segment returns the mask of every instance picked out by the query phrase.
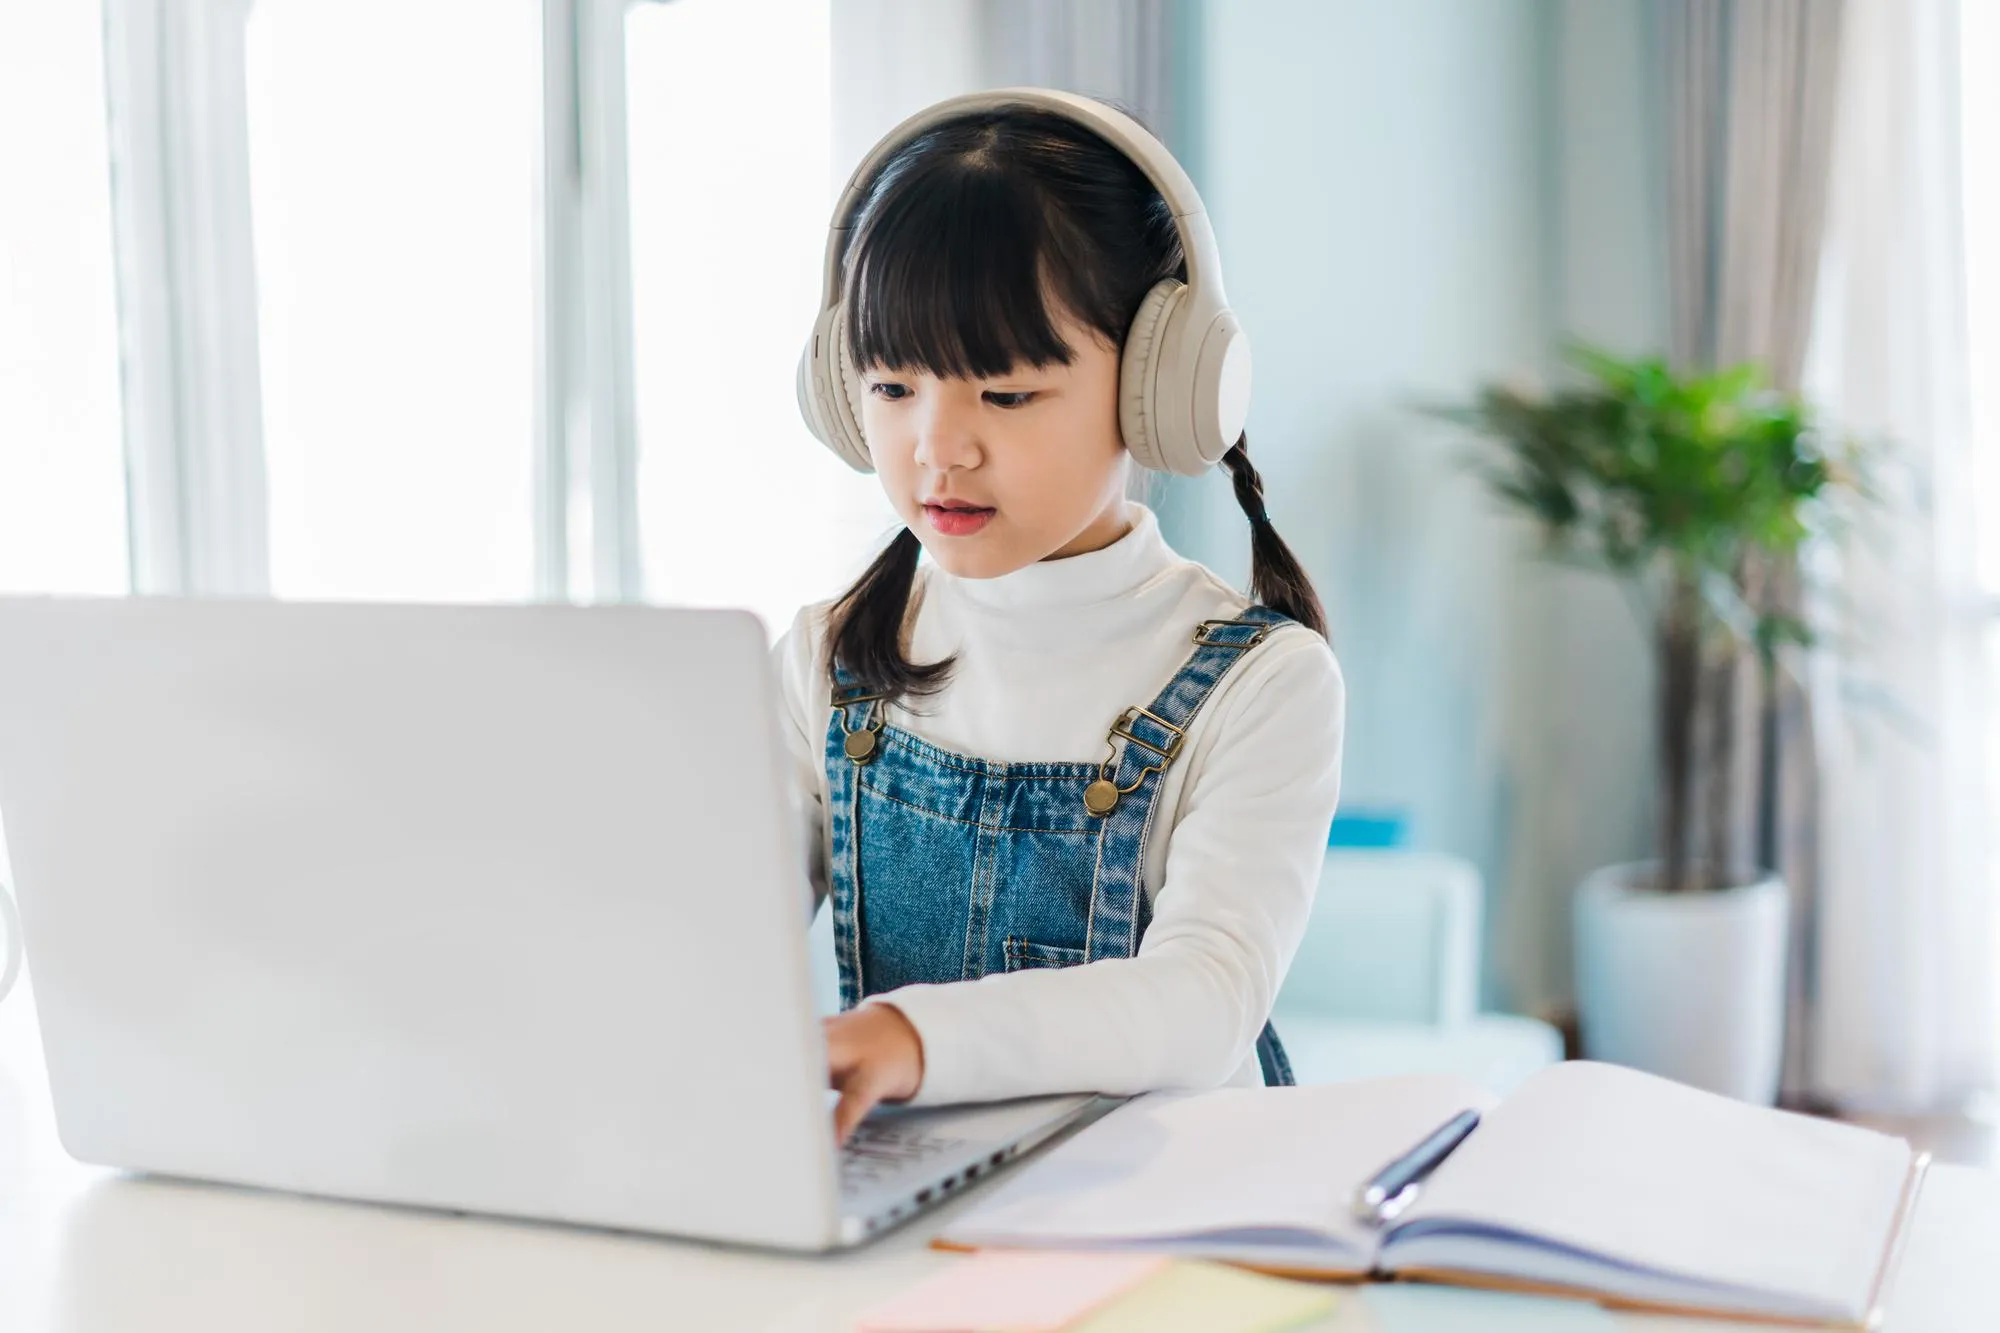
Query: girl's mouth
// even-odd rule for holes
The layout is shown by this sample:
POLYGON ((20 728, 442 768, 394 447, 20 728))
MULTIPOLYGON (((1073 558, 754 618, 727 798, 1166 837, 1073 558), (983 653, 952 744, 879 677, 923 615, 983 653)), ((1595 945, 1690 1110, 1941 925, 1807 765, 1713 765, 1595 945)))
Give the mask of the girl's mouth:
POLYGON ((996 509, 949 504, 926 503, 924 507, 926 518, 932 528, 942 535, 954 537, 970 536, 981 530, 995 516, 996 509))

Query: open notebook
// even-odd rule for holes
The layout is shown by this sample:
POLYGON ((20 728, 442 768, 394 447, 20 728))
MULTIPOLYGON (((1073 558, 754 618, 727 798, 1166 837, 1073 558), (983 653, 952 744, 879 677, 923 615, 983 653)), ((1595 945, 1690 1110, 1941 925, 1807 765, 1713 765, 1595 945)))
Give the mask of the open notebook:
POLYGON ((1575 1061, 1542 1070, 1504 1101, 1461 1079, 1425 1075, 1292 1089, 1233 1089, 1142 1097, 1110 1113, 1020 1172, 938 1237, 943 1247, 1114 1248, 1208 1257, 1296 1275, 1401 1278, 1581 1295, 1619 1306, 1807 1324, 1867 1325, 1877 1310, 1925 1165, 1903 1140, 1840 1124, 1757 1108, 1619 1067, 1575 1061), (1390 1226, 1369 1227, 1349 1212, 1356 1187, 1459 1111, 1479 1107, 1483 1119, 1390 1226))

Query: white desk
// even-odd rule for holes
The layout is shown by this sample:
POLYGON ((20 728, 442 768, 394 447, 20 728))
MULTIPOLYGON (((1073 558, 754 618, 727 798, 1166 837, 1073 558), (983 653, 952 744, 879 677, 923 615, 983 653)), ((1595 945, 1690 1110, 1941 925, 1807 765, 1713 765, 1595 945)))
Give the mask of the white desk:
MULTIPOLYGON (((707 1333, 834 1333, 865 1307, 953 1259, 924 1248, 939 1214, 860 1252, 836 1258, 794 1258, 619 1235, 329 1202, 124 1176, 73 1163, 56 1140, 29 995, 19 992, 0 1005, 0 1332, 22 1333, 395 1333, 401 1331, 653 1333, 695 1328, 707 1333)), ((2000 1327, 2000 1178, 1949 1166, 1932 1174, 1892 1305, 1886 1333, 1971 1333, 2000 1327)), ((1363 1301, 1348 1294, 1324 1329, 1358 1333, 1381 1329, 1363 1301)), ((1623 1316, 1615 1327, 1656 1331, 1745 1327, 1623 1316)))

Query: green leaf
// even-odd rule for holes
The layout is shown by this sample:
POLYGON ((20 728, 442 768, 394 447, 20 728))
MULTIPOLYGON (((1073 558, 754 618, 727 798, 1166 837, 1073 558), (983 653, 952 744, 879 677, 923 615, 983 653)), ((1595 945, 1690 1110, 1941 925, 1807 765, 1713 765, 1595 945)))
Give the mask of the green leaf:
POLYGON ((1798 640, 1793 627, 1761 627, 1756 610, 1743 605, 1736 576, 1753 559, 1788 556, 1832 523, 1830 500, 1867 501, 1865 450, 1822 433, 1807 403, 1772 389, 1761 367, 1749 362, 1704 373, 1681 373, 1657 356, 1626 356, 1583 341, 1569 341, 1561 351, 1574 379, 1545 393, 1496 384, 1481 388, 1470 403, 1427 406, 1425 416, 1466 429, 1484 444, 1472 468, 1496 497, 1537 524, 1545 547, 1633 580, 1648 580, 1663 569, 1684 571, 1702 591, 1701 606, 1709 620, 1747 642, 1774 647, 1798 640))

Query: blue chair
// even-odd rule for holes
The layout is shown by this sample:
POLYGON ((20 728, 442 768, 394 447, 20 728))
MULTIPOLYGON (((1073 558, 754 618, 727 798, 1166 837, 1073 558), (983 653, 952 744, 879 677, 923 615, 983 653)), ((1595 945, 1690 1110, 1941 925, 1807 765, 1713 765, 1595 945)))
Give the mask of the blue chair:
POLYGON ((1534 1017, 1478 1012, 1483 888, 1477 869, 1461 858, 1433 853, 1336 847, 1328 851, 1309 926, 1274 1007, 1274 1019, 1301 1085, 1398 1074, 1435 1072, 1463 1075, 1504 1096, 1530 1074, 1563 1057, 1560 1033, 1534 1017))

